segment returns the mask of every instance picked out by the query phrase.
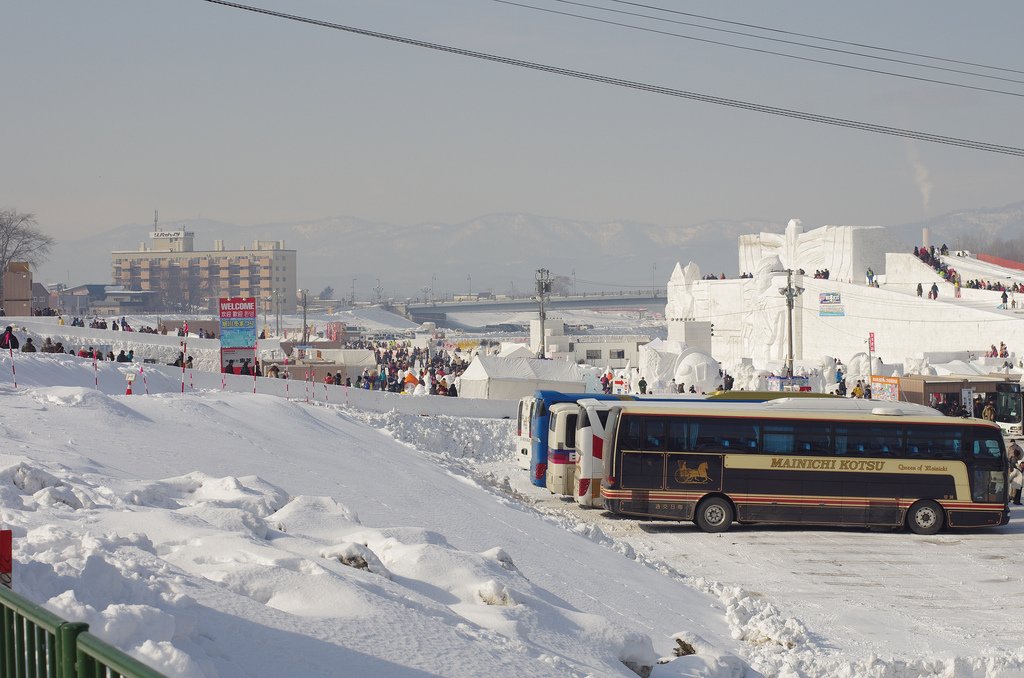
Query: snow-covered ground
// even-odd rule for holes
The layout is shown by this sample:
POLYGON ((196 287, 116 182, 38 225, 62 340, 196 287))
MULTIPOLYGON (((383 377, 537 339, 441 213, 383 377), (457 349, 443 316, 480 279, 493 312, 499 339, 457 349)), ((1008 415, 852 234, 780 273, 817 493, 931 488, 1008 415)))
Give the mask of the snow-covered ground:
POLYGON ((260 395, 215 392, 122 396, 117 381, 99 382, 109 393, 67 384, 68 369, 48 356, 17 356, 32 361, 33 386, 12 388, 7 358, 0 361, 0 521, 15 533, 15 590, 69 619, 88 621, 96 634, 173 676, 375 675, 633 676, 633 667, 654 666, 653 676, 1024 676, 1024 644, 1014 633, 1024 580, 1015 564, 1023 543, 1019 508, 1007 527, 922 537, 899 532, 738 525, 725 534, 706 535, 687 524, 616 519, 562 500, 532 486, 512 459, 512 421, 374 413, 260 395), (658 657, 671 658, 676 636, 694 644, 698 654, 655 666, 658 657))

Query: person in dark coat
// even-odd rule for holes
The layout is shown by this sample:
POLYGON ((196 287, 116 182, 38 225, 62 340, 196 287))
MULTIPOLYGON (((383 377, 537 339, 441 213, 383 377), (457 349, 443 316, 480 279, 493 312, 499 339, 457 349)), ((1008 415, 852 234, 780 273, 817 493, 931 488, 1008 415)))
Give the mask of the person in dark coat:
POLYGON ((12 326, 7 326, 3 334, 0 334, 0 349, 19 349, 20 343, 16 336, 14 335, 12 326))
POLYGON ((241 368, 240 369, 239 374, 242 375, 252 376, 252 372, 249 364, 250 360, 246 358, 247 359, 243 359, 241 368))
POLYGON ((458 397, 458 392, 456 387, 454 381, 448 387, 447 392, 448 397, 458 397))
POLYGON ((37 349, 33 342, 32 337, 27 337, 21 349, 22 352, 37 352, 37 349))
POLYGON ((234 367, 234 359, 229 359, 226 364, 223 368, 223 373, 231 374, 235 374, 234 367))

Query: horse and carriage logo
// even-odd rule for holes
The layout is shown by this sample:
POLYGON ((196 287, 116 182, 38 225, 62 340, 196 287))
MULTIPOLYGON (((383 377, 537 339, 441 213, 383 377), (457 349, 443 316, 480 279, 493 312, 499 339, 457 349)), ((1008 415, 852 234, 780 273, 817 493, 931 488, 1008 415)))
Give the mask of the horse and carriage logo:
POLYGON ((686 461, 678 462, 678 467, 675 473, 675 481, 681 484, 705 484, 711 481, 709 474, 709 466, 708 462, 701 462, 694 468, 690 468, 686 461))

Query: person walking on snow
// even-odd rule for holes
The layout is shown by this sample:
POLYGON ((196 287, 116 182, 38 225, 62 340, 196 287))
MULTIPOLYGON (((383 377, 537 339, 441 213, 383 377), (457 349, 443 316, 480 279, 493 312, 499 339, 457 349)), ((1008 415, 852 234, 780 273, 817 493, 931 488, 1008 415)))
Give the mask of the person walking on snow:
POLYGON ((1021 499, 1022 487, 1024 487, 1024 473, 1022 473, 1022 465, 1024 465, 1024 452, 1018 444, 1016 440, 1012 440, 1007 450, 1010 471, 1009 476, 1012 503, 1016 505, 1021 505, 1021 499))
POLYGON ((8 350, 18 349, 21 344, 13 332, 12 326, 7 326, 3 334, 0 334, 0 349, 10 349, 8 350))

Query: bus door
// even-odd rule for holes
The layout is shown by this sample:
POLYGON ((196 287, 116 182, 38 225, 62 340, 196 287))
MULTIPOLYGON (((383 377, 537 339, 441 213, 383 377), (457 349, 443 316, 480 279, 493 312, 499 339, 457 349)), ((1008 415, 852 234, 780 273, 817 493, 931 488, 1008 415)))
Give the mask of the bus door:
POLYGON ((1009 520, 1009 512, 1007 507, 1008 495, 1008 463, 1001 434, 993 429, 978 426, 972 432, 967 464, 971 495, 969 500, 976 504, 987 504, 992 507, 992 511, 978 510, 948 510, 949 526, 954 527, 981 526, 1004 524, 1009 520))

